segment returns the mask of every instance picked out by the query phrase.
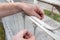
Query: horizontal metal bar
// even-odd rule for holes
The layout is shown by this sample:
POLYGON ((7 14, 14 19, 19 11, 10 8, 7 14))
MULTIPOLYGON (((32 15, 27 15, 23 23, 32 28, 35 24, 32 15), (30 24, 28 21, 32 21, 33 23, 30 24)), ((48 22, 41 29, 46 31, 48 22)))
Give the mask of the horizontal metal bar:
POLYGON ((58 0, 37 0, 41 2, 42 2, 53 5, 60 6, 60 1, 58 0))

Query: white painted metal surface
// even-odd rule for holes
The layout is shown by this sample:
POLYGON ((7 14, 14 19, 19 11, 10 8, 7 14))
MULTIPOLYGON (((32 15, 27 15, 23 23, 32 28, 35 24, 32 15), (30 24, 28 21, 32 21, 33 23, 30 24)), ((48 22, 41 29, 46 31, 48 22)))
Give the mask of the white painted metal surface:
POLYGON ((27 17, 31 19, 29 20, 32 20, 35 24, 46 32, 52 37, 56 40, 60 40, 60 36, 57 34, 54 33, 56 32, 54 31, 59 32, 55 30, 56 31, 51 30, 53 29, 55 29, 44 23, 44 22, 33 16, 29 16, 31 17, 27 17), (51 29, 49 29, 50 27, 51 29))
MULTIPOLYGON (((35 34, 36 37, 36 40, 53 40, 53 39, 56 39, 57 40, 59 39, 59 37, 56 38, 56 36, 48 30, 46 30, 45 28, 54 29, 54 28, 51 28, 51 27, 49 28, 49 27, 43 27, 44 28, 40 27, 40 23, 38 22, 38 25, 37 26, 32 21, 22 14, 22 13, 18 13, 19 14, 12 15, 7 17, 8 17, 2 18, 2 21, 4 25, 5 31, 6 32, 7 40, 11 40, 11 38, 19 32, 20 30, 25 29, 29 30, 30 32, 32 32, 33 34, 35 34), (51 36, 48 36, 52 34, 52 37, 51 36), (39 26, 40 28, 37 27, 37 26, 39 26), (36 29, 33 28, 36 27, 36 29), (53 37, 54 35, 55 37, 53 37), (38 30, 38 29, 40 29, 38 30), (46 33, 46 32, 48 32, 46 33), (48 35, 48 34, 50 34, 48 35), (50 33, 49 32, 50 32, 50 33)), ((32 1, 32 0, 29 0, 29 1, 32 1)), ((34 18, 32 17, 35 20, 34 18)), ((45 26, 45 25, 42 25, 45 26)))

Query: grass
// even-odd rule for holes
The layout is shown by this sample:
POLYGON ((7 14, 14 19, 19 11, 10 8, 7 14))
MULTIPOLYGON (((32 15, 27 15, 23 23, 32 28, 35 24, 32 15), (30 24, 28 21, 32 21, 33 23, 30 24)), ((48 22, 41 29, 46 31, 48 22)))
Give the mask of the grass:
POLYGON ((5 40, 4 29, 2 23, 0 23, 0 40, 5 40))
POLYGON ((45 15, 46 15, 55 20, 59 22, 60 22, 60 14, 54 13, 52 14, 54 15, 51 15, 51 11, 45 10, 44 9, 45 15))

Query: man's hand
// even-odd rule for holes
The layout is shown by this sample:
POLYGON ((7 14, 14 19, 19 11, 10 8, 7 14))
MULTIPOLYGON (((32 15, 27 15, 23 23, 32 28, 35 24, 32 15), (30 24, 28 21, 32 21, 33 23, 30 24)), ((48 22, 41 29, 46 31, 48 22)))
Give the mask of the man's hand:
POLYGON ((35 16, 39 18, 39 19, 43 19, 44 17, 44 13, 42 9, 40 7, 33 4, 23 3, 18 2, 16 3, 6 3, 0 4, 0 18, 11 15, 15 14, 22 11, 23 10, 27 15, 31 16, 35 16))
MULTIPOLYGON (((23 3, 22 2, 22 7, 21 7, 24 12, 28 15, 31 16, 35 16, 39 18, 39 19, 43 19, 44 17, 44 12, 39 6, 31 4, 23 3)), ((20 5, 19 4, 19 6, 20 6, 20 5)))
POLYGON ((13 40, 35 40, 35 36, 26 30, 23 30, 21 31, 16 35, 11 39, 13 40))

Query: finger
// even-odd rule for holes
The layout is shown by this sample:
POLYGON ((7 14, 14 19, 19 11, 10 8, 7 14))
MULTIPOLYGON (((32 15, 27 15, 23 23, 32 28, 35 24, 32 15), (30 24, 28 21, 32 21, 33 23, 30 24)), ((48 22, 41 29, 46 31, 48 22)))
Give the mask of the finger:
POLYGON ((30 35, 28 31, 23 37, 25 39, 29 39, 30 37, 30 35))
POLYGON ((25 39, 29 39, 31 37, 31 33, 29 32, 27 32, 24 36, 25 39))
POLYGON ((43 20, 44 16, 44 12, 39 6, 38 9, 39 12, 38 13, 41 17, 43 20))
POLYGON ((29 39, 32 35, 33 34, 29 32, 28 31, 27 36, 29 36, 29 39))
POLYGON ((42 18, 44 18, 44 11, 40 8, 39 7, 39 11, 40 13, 42 18))
POLYGON ((37 13, 35 11, 31 13, 33 13, 33 17, 34 16, 38 18, 41 19, 41 16, 37 13))
POLYGON ((29 36, 26 35, 24 39, 29 39, 29 36))
POLYGON ((29 36, 28 40, 29 39, 35 39, 35 36, 30 32, 28 32, 28 36, 27 37, 29 36))

